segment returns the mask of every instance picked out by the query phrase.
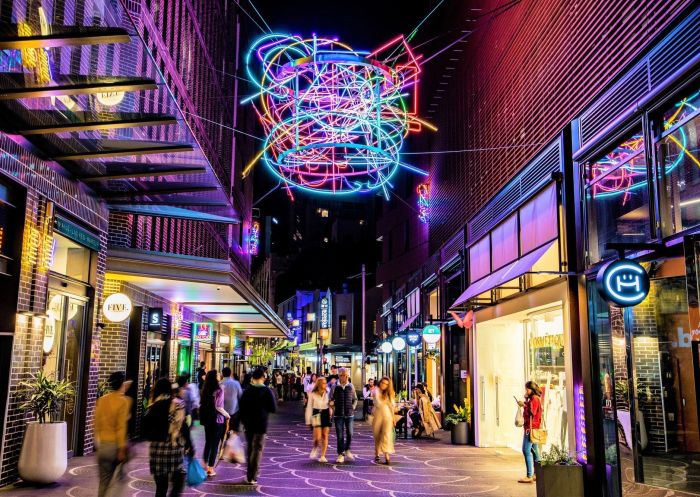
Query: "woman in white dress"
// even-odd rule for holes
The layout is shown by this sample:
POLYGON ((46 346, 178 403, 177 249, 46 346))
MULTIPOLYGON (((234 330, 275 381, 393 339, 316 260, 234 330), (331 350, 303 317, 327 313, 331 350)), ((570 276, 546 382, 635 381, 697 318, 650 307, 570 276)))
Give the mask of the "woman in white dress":
POLYGON ((394 418, 395 408, 394 404, 395 396, 391 380, 387 377, 383 377, 379 382, 377 389, 373 396, 374 413, 373 426, 373 432, 375 447, 375 462, 380 462, 380 454, 384 454, 385 464, 390 465, 390 454, 395 453, 394 446, 395 429, 394 418))
POLYGON ((329 405, 329 394, 327 391, 327 383, 325 377, 319 377, 312 390, 308 392, 308 399, 305 414, 306 424, 310 426, 313 432, 313 447, 309 457, 314 460, 318 455, 320 449, 320 455, 319 462, 323 463, 327 463, 326 454, 328 443, 329 432, 331 425, 331 415, 329 405))

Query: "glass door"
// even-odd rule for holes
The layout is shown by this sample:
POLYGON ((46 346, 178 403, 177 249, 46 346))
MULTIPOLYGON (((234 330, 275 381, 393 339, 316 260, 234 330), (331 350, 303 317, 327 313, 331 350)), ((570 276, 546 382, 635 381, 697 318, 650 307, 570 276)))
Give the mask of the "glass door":
POLYGON ((62 418, 67 424, 67 438, 69 455, 75 450, 77 431, 77 425, 79 418, 79 408, 81 400, 80 381, 82 377, 82 354, 85 335, 85 324, 86 300, 78 297, 51 291, 49 295, 49 302, 44 333, 43 349, 44 355, 43 369, 44 373, 58 379, 65 379, 73 383, 77 394, 63 406, 62 418))

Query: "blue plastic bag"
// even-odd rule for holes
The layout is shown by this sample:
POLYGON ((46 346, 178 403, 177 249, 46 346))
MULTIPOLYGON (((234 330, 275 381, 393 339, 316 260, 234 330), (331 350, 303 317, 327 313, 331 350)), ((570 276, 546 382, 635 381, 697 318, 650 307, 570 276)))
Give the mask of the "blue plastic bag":
POLYGON ((187 482, 188 486, 193 487, 199 486, 201 484, 207 479, 207 475, 205 470, 196 458, 186 458, 187 466, 187 482))

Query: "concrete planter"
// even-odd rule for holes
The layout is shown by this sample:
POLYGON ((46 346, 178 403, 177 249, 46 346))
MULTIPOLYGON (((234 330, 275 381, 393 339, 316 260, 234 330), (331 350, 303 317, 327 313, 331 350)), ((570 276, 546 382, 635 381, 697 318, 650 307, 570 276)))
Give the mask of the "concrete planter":
POLYGON ((535 468, 537 493, 537 497, 584 497, 584 477, 583 466, 577 465, 552 465, 542 466, 537 464, 535 468))
POLYGON ((468 430, 468 424, 465 422, 460 422, 453 425, 451 429, 451 443, 457 445, 466 445, 469 443, 468 430))
POLYGON ((46 484, 56 482, 65 472, 67 468, 67 426, 65 422, 49 423, 41 424, 35 421, 27 424, 18 465, 18 471, 21 478, 29 483, 46 484))

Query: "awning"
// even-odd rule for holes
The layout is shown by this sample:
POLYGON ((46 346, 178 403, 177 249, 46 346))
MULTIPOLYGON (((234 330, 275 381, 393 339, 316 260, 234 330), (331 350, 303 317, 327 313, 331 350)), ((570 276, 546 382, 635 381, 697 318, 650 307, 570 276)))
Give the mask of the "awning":
POLYGON ((492 289, 502 285, 509 281, 519 277, 528 272, 557 241, 556 240, 537 249, 510 263, 487 276, 471 284, 449 308, 454 308, 475 297, 492 289))
POLYGON ((317 349, 317 343, 315 342, 305 342, 299 345, 299 352, 305 352, 314 351, 314 353, 317 349))
POLYGON ((222 223, 227 224, 239 224, 240 220, 236 218, 221 216, 178 207, 163 205, 130 205, 109 205, 110 210, 151 216, 166 217, 189 220, 205 221, 222 223))
POLYGON ((413 316, 404 321, 400 327, 399 328, 398 332, 402 332, 405 330, 417 319, 419 315, 417 314, 413 316))

